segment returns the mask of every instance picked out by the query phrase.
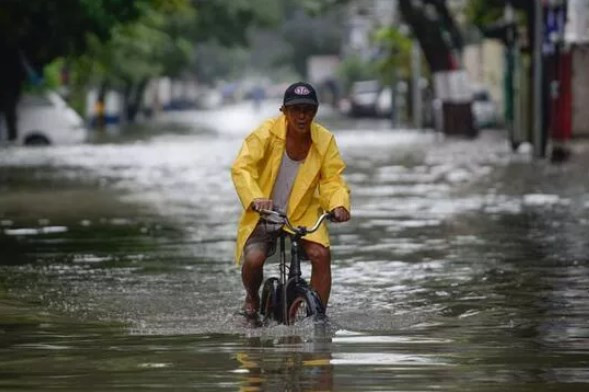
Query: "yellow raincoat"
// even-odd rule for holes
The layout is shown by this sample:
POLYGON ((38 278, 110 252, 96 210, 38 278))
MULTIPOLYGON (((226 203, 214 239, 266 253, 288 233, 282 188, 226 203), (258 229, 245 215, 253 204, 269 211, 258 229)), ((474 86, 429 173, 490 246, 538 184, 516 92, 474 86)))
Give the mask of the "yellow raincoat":
MULTIPOLYGON (((342 176, 345 165, 340 156, 333 134, 314 121, 311 126, 311 134, 312 144, 304 163, 300 166, 290 194, 286 214, 294 225, 311 226, 323 211, 330 211, 337 207, 343 207, 350 211, 350 192, 342 176)), ((236 159, 233 164, 231 173, 234 184, 244 210, 239 224, 235 256, 239 264, 245 243, 253 231, 261 216, 250 208, 253 200, 257 198, 270 198, 285 149, 287 124, 285 116, 281 115, 265 122, 257 129, 247 136, 236 159)), ((329 238, 326 225, 322 224, 319 230, 304 238, 329 247, 329 238)))

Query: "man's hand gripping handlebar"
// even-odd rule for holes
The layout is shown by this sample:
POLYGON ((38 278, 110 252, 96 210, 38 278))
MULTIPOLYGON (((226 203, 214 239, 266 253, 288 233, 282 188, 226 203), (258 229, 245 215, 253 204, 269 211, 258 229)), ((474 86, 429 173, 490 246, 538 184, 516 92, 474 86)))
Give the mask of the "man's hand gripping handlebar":
MULTIPOLYGON (((334 208, 330 213, 332 215, 328 218, 334 222, 345 222, 349 220, 351 216, 348 210, 342 206, 334 208)), ((264 198, 258 198, 253 200, 250 208, 255 211, 268 210, 274 210, 273 200, 264 198)))
POLYGON ((333 221, 334 217, 333 212, 326 212, 321 215, 317 220, 313 226, 309 228, 302 226, 295 227, 289 220, 286 214, 277 211, 264 209, 261 209, 257 211, 263 215, 271 215, 278 219, 289 229, 300 236, 304 236, 312 233, 318 230, 322 222, 326 219, 333 221))

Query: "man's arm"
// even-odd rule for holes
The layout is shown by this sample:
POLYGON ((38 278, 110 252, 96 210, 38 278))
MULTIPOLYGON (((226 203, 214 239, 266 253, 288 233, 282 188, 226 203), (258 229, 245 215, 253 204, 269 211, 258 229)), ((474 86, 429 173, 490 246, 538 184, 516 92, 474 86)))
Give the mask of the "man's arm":
POLYGON ((255 199, 263 199, 264 196, 256 179, 259 177, 258 168, 258 162, 263 158, 264 148, 263 142, 254 132, 245 139, 239 152, 232 166, 231 171, 232 179, 238 195, 244 209, 250 208, 255 199))
POLYGON ((329 211, 334 211, 336 221, 347 221, 350 217, 350 191, 342 175, 345 168, 345 164, 342 159, 336 144, 335 139, 332 137, 326 152, 321 169, 319 186, 320 202, 323 209, 329 211))

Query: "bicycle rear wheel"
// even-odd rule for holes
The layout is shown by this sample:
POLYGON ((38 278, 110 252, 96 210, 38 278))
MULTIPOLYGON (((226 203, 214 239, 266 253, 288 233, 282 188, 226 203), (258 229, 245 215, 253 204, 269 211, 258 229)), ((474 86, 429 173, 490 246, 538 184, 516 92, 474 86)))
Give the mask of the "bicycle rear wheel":
POLYGON ((309 287, 297 287, 295 294, 289 303, 287 315, 287 324, 290 325, 309 317, 313 317, 326 314, 321 301, 317 293, 309 287))

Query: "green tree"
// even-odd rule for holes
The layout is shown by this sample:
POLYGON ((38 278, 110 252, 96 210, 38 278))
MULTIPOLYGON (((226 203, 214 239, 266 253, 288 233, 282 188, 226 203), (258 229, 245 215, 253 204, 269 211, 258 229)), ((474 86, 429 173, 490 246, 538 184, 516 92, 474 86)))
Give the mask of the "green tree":
POLYGON ((149 80, 163 74, 174 76, 179 74, 189 63, 192 51, 192 45, 186 37, 195 20, 196 12, 189 2, 180 0, 169 3, 142 4, 142 16, 133 22, 116 26, 112 29, 110 40, 105 42, 92 35, 89 39, 89 47, 85 54, 73 61, 74 89, 78 103, 88 85, 100 85, 98 100, 103 101, 107 88, 115 88, 123 92, 126 114, 128 119, 133 120, 139 109, 141 98, 149 80))
POLYGON ((92 78, 100 80, 100 100, 107 87, 114 87, 122 91, 125 99, 127 119, 132 121, 139 108, 139 103, 149 79, 164 75, 177 78, 183 74, 191 74, 208 81, 230 73, 235 69, 232 60, 241 60, 243 53, 232 48, 246 45, 246 32, 250 25, 265 25, 273 23, 277 20, 273 1, 265 0, 219 0, 215 1, 189 0, 177 0, 172 4, 164 2, 146 7, 141 18, 134 22, 116 28, 110 41, 106 43, 101 43, 90 53, 100 65, 92 78), (198 57, 203 56, 204 62, 198 57))
POLYGON ((409 78, 411 70, 411 56, 412 40, 406 35, 402 33, 395 27, 387 27, 379 29, 374 37, 376 41, 387 55, 380 58, 377 62, 376 66, 379 71, 384 82, 390 85, 392 76, 394 71, 402 78, 409 78))
POLYGON ((151 76, 165 74, 173 76, 182 73, 193 61, 192 52, 194 45, 214 38, 224 45, 243 45, 246 41, 246 30, 250 25, 276 23, 277 7, 274 0, 31 0, 3 0, 0 4, 0 50, 5 60, 0 63, 0 111, 6 115, 11 139, 16 138, 16 124, 15 109, 26 74, 40 73, 44 66, 61 57, 74 71, 74 78, 78 85, 84 82, 98 83, 104 86, 112 83, 126 90, 139 92, 143 83, 151 76))
POLYGON ((100 41, 108 40, 113 26, 137 18, 140 13, 140 5, 150 0, 63 0, 57 1, 35 0, 24 1, 20 0, 4 0, 0 5, 0 51, 3 59, 0 63, 0 111, 5 117, 10 139, 15 139, 17 135, 16 122, 16 108, 24 80, 40 73, 43 67, 58 57, 82 53, 87 47, 87 34, 91 33, 100 41))
POLYGON ((255 25, 260 26, 269 26, 277 24, 280 19, 280 1, 272 0, 191 0, 197 12, 197 19, 194 32, 193 41, 204 42, 213 39, 225 46, 247 45, 247 33, 248 28, 255 25))
POLYGON ((349 91, 353 83, 357 81, 370 80, 378 78, 379 72, 375 62, 363 59, 359 55, 351 55, 342 60, 337 70, 338 77, 342 82, 343 91, 349 91))
POLYGON ((468 21, 481 29, 495 22, 501 18, 505 4, 505 0, 472 0, 466 5, 465 13, 468 21))

